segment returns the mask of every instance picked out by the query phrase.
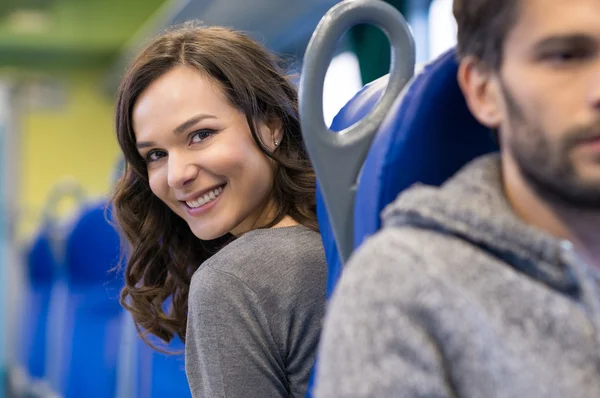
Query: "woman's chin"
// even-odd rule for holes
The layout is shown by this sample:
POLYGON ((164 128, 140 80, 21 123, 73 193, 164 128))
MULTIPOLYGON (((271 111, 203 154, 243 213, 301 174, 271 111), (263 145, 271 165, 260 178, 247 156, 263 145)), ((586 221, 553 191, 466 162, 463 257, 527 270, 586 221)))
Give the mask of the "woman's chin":
POLYGON ((200 228, 188 224, 193 234, 200 240, 204 241, 208 241, 220 238, 228 234, 229 232, 226 228, 209 228, 208 226, 204 226, 200 228))

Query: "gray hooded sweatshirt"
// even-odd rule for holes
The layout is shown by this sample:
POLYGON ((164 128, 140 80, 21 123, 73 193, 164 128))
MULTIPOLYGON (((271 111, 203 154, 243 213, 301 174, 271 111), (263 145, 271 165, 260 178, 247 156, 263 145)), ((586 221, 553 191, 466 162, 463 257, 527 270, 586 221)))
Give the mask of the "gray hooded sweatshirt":
POLYGON ((598 272, 582 262, 568 242, 560 241, 525 223, 514 214, 504 195, 501 179, 500 161, 497 155, 489 155, 474 161, 440 188, 418 185, 406 191, 383 212, 384 228, 360 248, 347 265, 329 307, 322 338, 316 392, 317 398, 390 397, 600 397, 600 311, 598 293, 598 272))

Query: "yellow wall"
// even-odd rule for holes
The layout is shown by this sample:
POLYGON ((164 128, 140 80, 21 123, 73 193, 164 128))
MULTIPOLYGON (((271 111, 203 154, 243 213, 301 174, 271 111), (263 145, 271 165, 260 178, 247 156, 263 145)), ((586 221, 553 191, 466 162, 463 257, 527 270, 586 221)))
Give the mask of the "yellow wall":
POLYGON ((113 100, 100 90, 101 73, 87 72, 80 72, 60 78, 66 85, 66 103, 56 109, 24 111, 20 117, 20 155, 19 201, 20 211, 17 235, 22 238, 29 236, 38 225, 51 188, 59 181, 68 178, 72 178, 81 184, 89 197, 97 198, 108 194, 119 153, 113 126, 113 100))

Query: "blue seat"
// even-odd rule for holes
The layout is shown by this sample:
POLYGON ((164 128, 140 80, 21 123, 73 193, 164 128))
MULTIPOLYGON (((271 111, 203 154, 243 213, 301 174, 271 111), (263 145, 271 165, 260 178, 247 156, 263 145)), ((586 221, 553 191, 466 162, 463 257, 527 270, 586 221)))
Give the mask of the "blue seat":
MULTIPOLYGON (((379 128, 363 165, 355 197, 354 226, 354 245, 355 249, 368 237, 376 232, 381 226, 380 214, 384 207, 391 202, 405 189, 418 182, 433 185, 440 185, 469 161, 483 154, 499 150, 488 128, 478 123, 468 109, 456 78, 458 69, 455 51, 454 48, 427 65, 408 85, 392 106, 379 128)), ((331 130, 339 131, 353 124, 369 112, 383 93, 388 76, 384 76, 363 89, 334 117, 331 130)), ((343 271, 331 231, 330 223, 320 196, 318 205, 321 210, 318 215, 329 266, 328 298, 343 271)))
MULTIPOLYGON (((364 240, 378 231, 381 226, 380 214, 384 207, 395 199, 401 192, 417 182, 439 186, 468 162, 481 155, 499 150, 488 129, 477 122, 468 109, 457 81, 458 66, 455 50, 451 49, 430 63, 413 79, 394 103, 377 131, 362 168, 356 192, 354 212, 354 249, 360 246, 364 240)), ((363 118, 374 106, 383 93, 387 80, 385 76, 364 87, 334 118, 331 129, 340 132, 363 118)), ((330 221, 326 211, 321 193, 318 187, 317 203, 319 223, 328 263, 328 281, 327 298, 331 296, 342 272, 342 263, 336 247, 330 221)))
POLYGON ((191 398, 191 392, 189 388, 185 371, 184 345, 179 338, 175 337, 170 344, 166 345, 154 336, 147 336, 151 343, 169 353, 164 353, 157 351, 149 346, 140 338, 129 313, 124 312, 122 318, 124 334, 121 344, 118 389, 117 398, 159 398, 167 396, 181 398, 191 398))
POLYGON ((490 130, 478 122, 471 114, 457 82, 458 65, 455 50, 450 50, 426 66, 407 88, 403 96, 395 102, 380 127, 365 161, 356 197, 355 208, 355 249, 369 236, 375 233, 381 226, 380 214, 384 207, 395 199, 404 190, 417 183, 439 186, 466 164, 478 156, 499 150, 490 130))
POLYGON ((49 224, 45 224, 36 235, 27 251, 25 260, 27 276, 23 300, 19 330, 20 337, 17 356, 19 364, 30 378, 41 379, 45 377, 46 346, 46 333, 48 322, 49 305, 54 277, 54 271, 57 267, 51 243, 52 229, 49 224))
MULTIPOLYGON (((139 398, 160 398, 165 396, 180 398, 191 398, 191 392, 189 388, 185 371, 185 359, 183 354, 184 346, 180 339, 176 337, 171 343, 166 346, 166 350, 172 353, 179 352, 178 354, 165 354, 152 349, 139 339, 141 363, 147 364, 145 368, 140 368, 141 372, 139 393, 139 398)), ((159 343, 158 347, 164 347, 164 343, 159 343)))
POLYGON ((122 282, 115 272, 110 272, 118 265, 120 258, 120 239, 118 233, 107 219, 106 202, 85 205, 66 240, 65 251, 66 295, 66 307, 63 316, 64 322, 60 333, 56 333, 58 345, 56 363, 60 365, 52 386, 66 398, 75 397, 106 398, 115 396, 119 343, 121 336, 121 307, 119 303, 119 292, 122 282))

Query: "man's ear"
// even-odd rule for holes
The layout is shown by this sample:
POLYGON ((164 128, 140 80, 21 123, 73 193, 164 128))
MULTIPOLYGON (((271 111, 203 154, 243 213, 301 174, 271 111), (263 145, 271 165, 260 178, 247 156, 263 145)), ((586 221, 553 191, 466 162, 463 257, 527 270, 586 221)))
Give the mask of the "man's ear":
POLYGON ((461 89, 466 100, 467 105, 472 114, 481 124, 494 129, 499 127, 502 121, 503 110, 502 103, 502 92, 495 73, 481 61, 471 56, 466 56, 460 63, 457 76, 458 82, 461 89))

